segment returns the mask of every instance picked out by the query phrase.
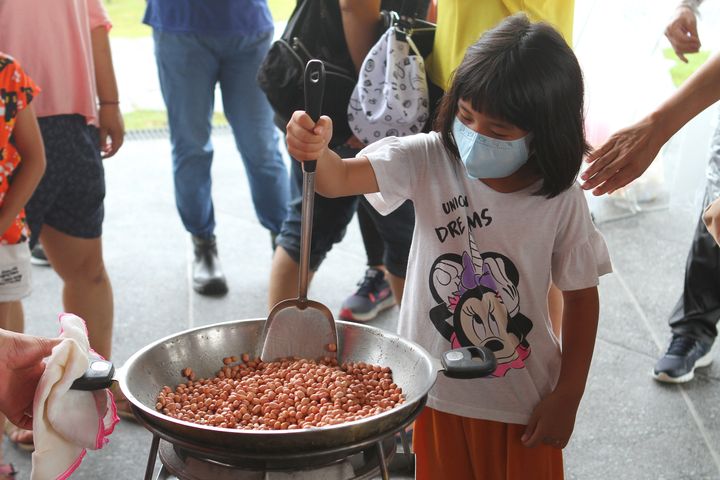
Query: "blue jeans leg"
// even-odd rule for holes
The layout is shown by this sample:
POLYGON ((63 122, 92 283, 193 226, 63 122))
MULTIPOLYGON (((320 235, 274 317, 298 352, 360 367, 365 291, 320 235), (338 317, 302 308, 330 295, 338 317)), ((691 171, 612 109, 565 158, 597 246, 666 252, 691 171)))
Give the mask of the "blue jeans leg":
POLYGON ((288 171, 278 147, 279 134, 273 122, 273 112, 264 94, 257 84, 256 78, 259 67, 269 48, 272 37, 272 31, 251 36, 221 37, 218 41, 224 41, 225 45, 218 51, 221 56, 219 77, 225 114, 232 128, 237 147, 242 157, 248 178, 255 211, 261 224, 275 234, 279 233, 283 222, 286 217, 289 197, 288 171))
POLYGON ((213 154, 211 139, 211 122, 214 105, 214 89, 218 79, 219 60, 201 36, 190 34, 174 34, 155 30, 153 34, 155 46, 155 52, 162 95, 167 109, 171 140, 176 204, 182 221, 187 231, 196 236, 208 237, 213 234, 215 226, 213 205, 211 195, 211 169, 213 154))

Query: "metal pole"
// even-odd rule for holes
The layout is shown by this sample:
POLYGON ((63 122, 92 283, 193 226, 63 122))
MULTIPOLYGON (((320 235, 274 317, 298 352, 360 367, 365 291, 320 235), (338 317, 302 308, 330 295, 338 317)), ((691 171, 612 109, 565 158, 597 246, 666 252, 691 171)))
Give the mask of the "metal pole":
POLYGON ((160 437, 156 435, 153 435, 153 438, 147 464, 144 480, 152 480, 152 476, 154 471, 159 445, 160 437))
POLYGON ((376 446, 378 454, 379 464, 381 472, 382 480, 388 480, 390 479, 388 467, 385 454, 383 447, 382 440, 377 442, 376 446))

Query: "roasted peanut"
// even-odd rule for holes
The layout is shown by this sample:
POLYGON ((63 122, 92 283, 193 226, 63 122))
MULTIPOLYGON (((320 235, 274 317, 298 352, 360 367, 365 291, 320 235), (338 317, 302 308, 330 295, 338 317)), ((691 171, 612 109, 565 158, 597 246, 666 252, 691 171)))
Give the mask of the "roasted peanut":
POLYGON ((233 429, 254 429, 267 430, 312 428, 358 420, 381 413, 404 401, 401 389, 393 381, 390 368, 361 362, 338 365, 336 358, 325 357, 318 362, 299 358, 289 358, 274 362, 265 363, 246 354, 224 357, 215 378, 195 380, 193 370, 189 366, 180 372, 189 380, 175 388, 163 387, 156 400, 156 409, 172 417, 200 424, 233 429), (230 366, 242 359, 243 364, 230 366))

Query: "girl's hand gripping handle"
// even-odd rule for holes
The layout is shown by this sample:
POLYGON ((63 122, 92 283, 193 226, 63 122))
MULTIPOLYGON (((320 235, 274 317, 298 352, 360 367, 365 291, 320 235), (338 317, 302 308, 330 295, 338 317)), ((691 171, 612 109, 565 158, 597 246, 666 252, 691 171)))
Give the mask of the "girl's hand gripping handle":
MULTIPOLYGON (((313 121, 317 123, 320 117, 324 92, 325 72, 323 61, 312 59, 307 64, 305 69, 304 78, 305 107, 307 113, 313 121)), ((304 172, 315 172, 317 160, 306 160, 302 162, 304 172)))

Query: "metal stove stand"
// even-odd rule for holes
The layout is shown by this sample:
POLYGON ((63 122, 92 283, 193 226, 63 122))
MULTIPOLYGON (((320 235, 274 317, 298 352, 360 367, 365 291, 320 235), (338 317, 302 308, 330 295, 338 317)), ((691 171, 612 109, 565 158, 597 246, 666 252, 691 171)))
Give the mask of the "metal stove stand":
POLYGON ((153 437, 144 479, 152 480, 158 454, 162 465, 155 480, 347 480, 370 480, 379 476, 384 480, 389 480, 391 473, 406 477, 414 475, 414 456, 411 454, 405 428, 413 422, 424 406, 423 402, 399 425, 392 430, 350 445, 344 445, 336 448, 285 454, 262 454, 243 452, 190 442, 151 423, 136 413, 139 423, 152 433, 153 437), (402 452, 396 452, 396 435, 399 431, 402 442, 402 452))

